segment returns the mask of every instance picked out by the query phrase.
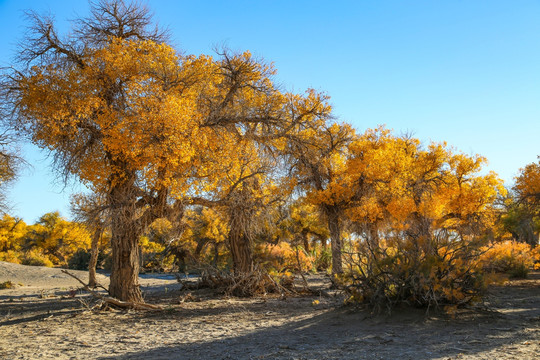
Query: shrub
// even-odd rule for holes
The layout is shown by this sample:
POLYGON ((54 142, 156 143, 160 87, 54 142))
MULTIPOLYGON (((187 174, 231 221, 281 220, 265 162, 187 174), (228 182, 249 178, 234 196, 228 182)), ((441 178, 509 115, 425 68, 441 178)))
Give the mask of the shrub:
POLYGON ((53 267, 54 265, 53 263, 48 256, 36 250, 30 250, 24 254, 21 260, 21 264, 25 265, 36 266, 40 266, 53 267))
POLYGON ((314 264, 314 258, 303 249, 300 247, 293 248, 288 242, 281 242, 275 245, 271 244, 264 244, 260 250, 260 257, 262 265, 269 269, 280 273, 288 271, 312 271, 314 264))
POLYGON ((529 271, 534 265, 534 256, 530 246, 525 243, 521 243, 514 241, 506 241, 498 243, 492 244, 489 246, 482 248, 483 253, 480 258, 481 263, 484 269, 489 272, 503 273, 515 278, 523 278, 527 277, 529 271))
POLYGON ((21 258, 23 255, 21 252, 13 250, 6 250, 8 251, 0 252, 0 261, 10 262, 13 263, 20 264, 21 262, 21 258))
POLYGON ((396 238, 386 242, 382 240, 376 244, 365 242, 360 243, 354 252, 345 257, 347 271, 337 279, 349 295, 348 302, 366 304, 378 312, 385 306, 388 310, 399 304, 407 304, 421 307, 444 306, 447 311, 452 312, 458 306, 479 300, 486 287, 486 280, 477 262, 478 250, 474 243, 454 240, 447 237, 440 237, 426 240, 407 238, 396 238))
POLYGON ((13 288, 13 284, 12 282, 8 280, 9 281, 7 281, 0 283, 0 289, 9 289, 13 288))
POLYGON ((80 270, 87 270, 88 268, 89 263, 91 255, 89 250, 84 249, 80 249, 72 255, 68 260, 68 267, 69 269, 80 270))
POLYGON ((313 249, 311 253, 314 259, 314 263, 313 266, 315 270, 320 271, 326 272, 330 268, 332 261, 332 256, 330 250, 322 246, 318 246, 313 249))
POLYGON ((540 246, 536 246, 532 251, 532 255, 534 262, 534 266, 532 267, 536 270, 540 270, 540 246))

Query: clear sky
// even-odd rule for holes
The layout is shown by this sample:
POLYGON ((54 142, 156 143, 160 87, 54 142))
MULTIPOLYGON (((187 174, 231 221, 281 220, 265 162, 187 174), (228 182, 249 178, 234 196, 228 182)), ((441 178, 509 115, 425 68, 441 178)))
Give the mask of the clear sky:
MULTIPOLYGON (((412 1, 319 1, 315 0, 295 1, 219 1, 149 0, 148 4, 159 23, 170 28, 175 47, 187 54, 211 54, 214 46, 225 44, 233 50, 247 50, 274 63, 278 71, 277 80, 287 90, 302 91, 309 87, 329 93, 335 114, 340 120, 352 123, 360 131, 383 124, 399 133, 408 131, 424 141, 443 141, 468 154, 481 154, 489 159, 489 170, 496 171, 509 186, 520 167, 535 161, 540 152, 540 2, 535 0, 505 1, 488 0, 412 1)), ((24 146, 24 155, 34 168, 25 170, 10 192, 13 214, 31 223, 47 212, 57 210, 69 217, 69 196, 77 187, 65 187, 56 180, 45 154, 30 146, 24 146)), ((64 20, 87 14, 88 2, 78 0, 0 0, 0 66, 9 65, 25 29, 23 10, 28 9, 54 14, 61 29, 69 29, 69 24, 64 20)))

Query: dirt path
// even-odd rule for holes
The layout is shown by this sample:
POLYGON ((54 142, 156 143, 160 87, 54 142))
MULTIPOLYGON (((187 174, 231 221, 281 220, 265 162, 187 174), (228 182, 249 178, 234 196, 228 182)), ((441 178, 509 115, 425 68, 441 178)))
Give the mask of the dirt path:
MULTIPOLYGON (((207 292, 192 292, 194 302, 180 302, 182 295, 175 281, 158 279, 144 279, 148 300, 164 304, 166 310, 159 312, 112 311, 95 313, 85 310, 81 302, 91 302, 87 296, 79 294, 70 298, 68 278, 63 286, 21 287, 16 289, 0 290, 0 358, 11 359, 366 359, 537 359, 540 352, 540 273, 536 272, 528 280, 512 281, 506 285, 494 288, 486 303, 491 311, 476 309, 462 310, 454 320, 440 313, 425 314, 425 310, 407 309, 395 312, 390 316, 372 316, 366 312, 359 312, 340 305, 342 300, 338 297, 303 297, 282 299, 276 298, 243 300, 210 297, 207 292)), ((0 282, 4 281, 2 267, 0 262, 0 282)), ((30 277, 34 269, 25 269, 30 277)), ((321 281, 321 277, 313 277, 311 281, 321 281)))

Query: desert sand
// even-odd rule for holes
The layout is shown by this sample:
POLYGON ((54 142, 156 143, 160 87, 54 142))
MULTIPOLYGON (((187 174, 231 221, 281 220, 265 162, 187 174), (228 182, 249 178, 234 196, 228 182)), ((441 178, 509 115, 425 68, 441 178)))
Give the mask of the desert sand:
MULTIPOLYGON (((79 284, 59 269, 32 267, 0 262, 0 283, 10 280, 15 288, 0 290, 0 358, 5 359, 503 359, 538 359, 540 355, 540 272, 532 273, 527 280, 513 280, 501 286, 494 286, 483 304, 460 310, 454 318, 436 310, 404 308, 378 315, 343 305, 343 296, 338 292, 327 292, 319 296, 271 296, 249 299, 224 297, 208 290, 182 291, 182 285, 173 278, 154 275, 143 276, 140 281, 147 302, 163 305, 163 311, 90 310, 96 301, 85 292, 78 290, 79 284)), ((327 287, 329 283, 326 277, 310 275, 308 279, 311 287, 327 287)), ((105 287, 109 278, 100 274, 99 280, 105 287)), ((86 272, 71 271, 83 279, 87 278, 86 272)))

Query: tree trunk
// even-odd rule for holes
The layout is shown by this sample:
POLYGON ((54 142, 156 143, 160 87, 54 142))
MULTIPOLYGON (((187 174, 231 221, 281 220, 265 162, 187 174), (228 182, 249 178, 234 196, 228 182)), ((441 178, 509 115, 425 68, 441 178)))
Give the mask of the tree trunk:
POLYGON ((97 226, 94 231, 91 243, 91 256, 89 262, 89 282, 88 286, 94 289, 97 285, 96 272, 96 268, 98 259, 99 251, 99 241, 101 237, 103 230, 101 226, 97 226))
POLYGON ((112 179, 111 183, 116 185, 111 187, 109 194, 109 202, 111 206, 111 230, 112 236, 111 240, 112 250, 112 268, 109 291, 111 296, 123 301, 138 302, 144 302, 139 286, 138 279, 140 266, 139 259, 139 249, 138 242, 141 230, 141 225, 138 220, 137 215, 137 209, 135 205, 136 199, 134 188, 134 184, 133 177, 128 176, 120 176, 112 179))
POLYGON ((235 275, 243 274, 252 272, 254 268, 252 248, 251 239, 248 232, 251 220, 251 210, 245 206, 249 198, 247 190, 245 188, 240 194, 241 197, 235 206, 231 206, 229 210, 229 228, 228 241, 233 261, 233 268, 235 275))
POLYGON ((370 244, 372 250, 376 250, 379 249, 379 243, 380 241, 379 236, 378 229, 376 224, 370 224, 369 227, 369 246, 370 244))
POLYGON ((219 254, 219 251, 220 243, 216 241, 214 243, 214 252, 213 265, 216 269, 218 265, 219 254))
POLYGON ((139 288, 138 278, 140 266, 139 258, 138 233, 131 223, 112 218, 112 237, 111 241, 112 245, 112 268, 109 291, 111 296, 123 301, 138 302, 143 302, 142 294, 139 288))
POLYGON ((343 273, 342 260, 342 250, 341 231, 341 227, 339 213, 337 209, 333 208, 329 208, 327 211, 328 228, 330 233, 331 244, 332 260, 332 275, 340 274, 343 273))
POLYGON ((534 231, 534 225, 532 216, 528 216, 521 220, 520 225, 521 235, 519 239, 519 241, 524 242, 534 247, 538 244, 538 235, 537 237, 534 231))
POLYGON ((247 236, 241 232, 239 233, 231 229, 229 233, 229 244, 233 260, 233 268, 236 275, 244 273, 249 273, 253 271, 253 258, 251 246, 251 242, 247 236))
POLYGON ((311 251, 310 250, 310 248, 308 236, 308 232, 306 231, 302 231, 301 233, 301 237, 303 244, 304 250, 307 252, 311 251))
POLYGON ((197 261, 200 259, 200 254, 201 256, 202 251, 206 245, 207 244, 211 241, 210 240, 209 238, 203 238, 198 240, 194 255, 197 261))

